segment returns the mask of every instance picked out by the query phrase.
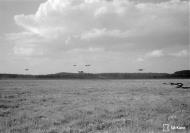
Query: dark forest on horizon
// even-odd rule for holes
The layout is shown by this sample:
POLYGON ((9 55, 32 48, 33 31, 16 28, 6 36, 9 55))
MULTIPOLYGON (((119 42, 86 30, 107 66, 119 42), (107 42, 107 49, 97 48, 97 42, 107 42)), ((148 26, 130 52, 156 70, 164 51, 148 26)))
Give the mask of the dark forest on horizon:
POLYGON ((16 74, 0 74, 0 79, 164 79, 181 78, 190 78, 190 70, 181 70, 183 71, 178 71, 171 74, 165 73, 71 73, 63 72, 54 74, 38 75, 34 75, 16 74))

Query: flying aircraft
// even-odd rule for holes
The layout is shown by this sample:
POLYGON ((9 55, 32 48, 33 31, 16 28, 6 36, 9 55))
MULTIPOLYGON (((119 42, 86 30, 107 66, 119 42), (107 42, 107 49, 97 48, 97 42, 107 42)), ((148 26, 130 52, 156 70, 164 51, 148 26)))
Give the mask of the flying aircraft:
POLYGON ((72 66, 76 66, 78 65, 74 65, 72 66))
POLYGON ((29 71, 29 69, 25 69, 25 71, 29 71))
POLYGON ((143 71, 145 69, 138 69, 139 71, 143 71))
POLYGON ((84 66, 87 66, 85 67, 92 66, 88 64, 84 66))

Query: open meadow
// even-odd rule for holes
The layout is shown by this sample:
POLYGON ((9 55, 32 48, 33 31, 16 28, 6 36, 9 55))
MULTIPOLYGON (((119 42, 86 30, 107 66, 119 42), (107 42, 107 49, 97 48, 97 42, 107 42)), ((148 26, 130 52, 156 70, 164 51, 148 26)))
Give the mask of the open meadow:
POLYGON ((0 80, 0 133, 162 133, 164 129, 168 133, 190 133, 190 89, 183 89, 163 83, 180 82, 187 86, 190 86, 190 81, 186 79, 174 79, 165 79, 161 80, 0 80), (165 124, 163 130, 163 124, 165 124))

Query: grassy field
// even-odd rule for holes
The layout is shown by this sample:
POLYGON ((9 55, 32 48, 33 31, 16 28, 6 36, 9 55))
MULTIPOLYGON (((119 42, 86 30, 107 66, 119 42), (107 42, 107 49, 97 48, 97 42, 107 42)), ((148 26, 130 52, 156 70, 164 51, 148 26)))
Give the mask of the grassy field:
POLYGON ((0 83, 0 133, 163 133, 163 124, 169 124, 169 129, 168 133, 190 133, 190 90, 181 89, 174 86, 162 84, 164 83, 177 82, 181 82, 188 86, 190 83, 188 80, 35 80, 2 80, 0 83), (186 129, 173 129, 176 128, 182 128, 182 127, 186 129))

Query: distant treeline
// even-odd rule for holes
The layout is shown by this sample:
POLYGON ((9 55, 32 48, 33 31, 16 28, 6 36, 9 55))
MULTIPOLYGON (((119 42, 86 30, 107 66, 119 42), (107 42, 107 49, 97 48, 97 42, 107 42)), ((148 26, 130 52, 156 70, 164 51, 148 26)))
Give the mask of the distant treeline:
POLYGON ((183 71, 178 71, 172 74, 164 73, 95 73, 97 74, 89 73, 64 73, 66 72, 53 74, 41 75, 32 75, 14 74, 0 74, 0 79, 160 79, 185 78, 190 78, 190 70, 181 70, 183 71))

